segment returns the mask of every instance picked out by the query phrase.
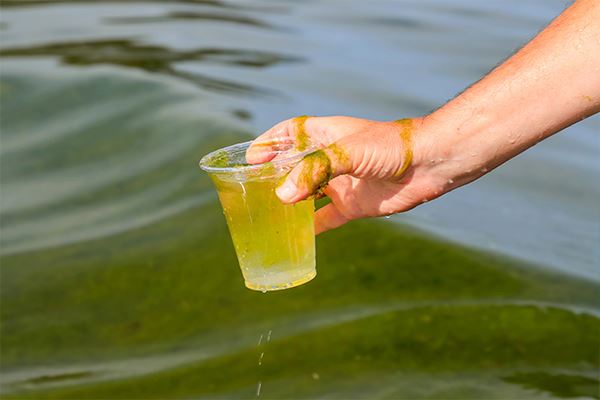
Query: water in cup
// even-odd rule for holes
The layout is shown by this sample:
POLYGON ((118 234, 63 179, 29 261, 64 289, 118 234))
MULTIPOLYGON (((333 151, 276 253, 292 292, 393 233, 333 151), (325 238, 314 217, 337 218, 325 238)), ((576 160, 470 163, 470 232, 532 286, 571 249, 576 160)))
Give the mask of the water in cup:
POLYGON ((286 174, 302 158, 298 156, 257 165, 245 165, 245 152, 250 142, 232 146, 213 152, 202 159, 201 167, 209 172, 217 191, 226 219, 246 285, 250 289, 268 291, 294 287, 309 281, 316 276, 315 261, 314 206, 313 200, 305 200, 291 205, 283 204, 275 194, 275 190, 286 174))

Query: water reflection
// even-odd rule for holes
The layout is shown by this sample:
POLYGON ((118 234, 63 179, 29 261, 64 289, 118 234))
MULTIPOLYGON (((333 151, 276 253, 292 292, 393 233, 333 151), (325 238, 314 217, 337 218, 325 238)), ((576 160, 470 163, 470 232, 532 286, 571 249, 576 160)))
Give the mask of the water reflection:
POLYGON ((550 373, 539 371, 537 372, 523 372, 514 374, 503 379, 507 382, 520 384, 524 387, 548 392, 558 397, 565 398, 591 398, 600 399, 600 380, 596 377, 559 373, 550 373))
POLYGON ((25 384, 45 384, 68 380, 78 380, 83 378, 87 378, 93 375, 93 373, 88 371, 83 371, 79 372, 74 372, 66 373, 51 375, 42 375, 31 378, 24 381, 25 384))
MULTIPOLYGON (((228 10, 247 10, 268 12, 275 13, 286 13, 289 9, 288 5, 278 4, 265 4, 267 3, 258 4, 254 2, 241 2, 237 3, 229 1, 213 0, 179 0, 175 1, 165 0, 145 0, 142 2, 139 0, 120 0, 118 4, 135 4, 146 3, 150 4, 154 3, 168 5, 177 4, 195 6, 204 6, 228 10)), ((36 6, 68 4, 81 5, 108 4, 106 0, 1 0, 0 6, 11 9, 26 8, 36 6)))
POLYGON ((282 28, 269 24, 258 19, 248 17, 240 15, 208 13, 204 12, 192 12, 174 11, 163 15, 136 17, 115 17, 104 19, 111 24, 129 24, 152 23, 179 20, 202 21, 207 21, 229 23, 252 26, 255 27, 281 30, 282 28))
POLYGON ((276 53, 252 50, 211 48, 186 51, 179 51, 162 46, 145 44, 126 39, 102 40, 59 43, 21 48, 7 48, 0 51, 0 56, 27 57, 52 56, 59 57, 64 64, 83 66, 108 64, 143 70, 147 72, 164 74, 188 81, 205 89, 240 94, 268 94, 273 92, 245 83, 237 83, 208 77, 200 74, 179 70, 173 65, 178 62, 192 61, 257 68, 264 68, 280 63, 299 62, 301 58, 282 55, 276 53))

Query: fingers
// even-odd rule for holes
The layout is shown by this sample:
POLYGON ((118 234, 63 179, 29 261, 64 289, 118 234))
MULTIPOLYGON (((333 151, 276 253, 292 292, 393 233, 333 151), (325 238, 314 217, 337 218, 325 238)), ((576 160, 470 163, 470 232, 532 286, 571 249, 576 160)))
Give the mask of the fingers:
POLYGON ((270 161, 281 151, 293 144, 293 127, 291 123, 292 120, 286 120, 277 124, 255 139, 246 151, 246 161, 250 164, 256 164, 270 161))
POLYGON ((283 203, 294 203, 304 199, 314 194, 319 194, 326 186, 331 179, 337 176, 350 172, 352 165, 348 150, 340 144, 335 143, 313 152, 304 157, 292 170, 281 185, 276 189, 276 193, 283 203))
POLYGON ((333 229, 338 227, 348 222, 350 220, 342 214, 334 203, 330 203, 316 211, 315 216, 315 233, 319 234, 325 231, 333 229))
POLYGON ((246 161, 251 164, 263 163, 273 160, 278 154, 292 150, 299 151, 305 151, 311 148, 314 144, 313 138, 319 131, 311 128, 312 123, 307 124, 310 117, 311 123, 315 119, 308 116, 299 116, 282 122, 274 126, 254 140, 246 152, 246 161))

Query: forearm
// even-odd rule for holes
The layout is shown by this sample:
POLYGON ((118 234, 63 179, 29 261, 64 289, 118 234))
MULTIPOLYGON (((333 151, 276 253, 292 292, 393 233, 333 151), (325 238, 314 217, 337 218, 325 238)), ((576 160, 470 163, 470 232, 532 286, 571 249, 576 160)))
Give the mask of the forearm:
MULTIPOLYGON (((477 83, 444 106, 424 119, 423 126, 431 138, 422 141, 422 154, 432 153, 427 149, 440 148, 447 149, 439 160, 451 161, 439 165, 451 175, 454 186, 467 183, 511 158, 543 139, 584 118, 600 111, 600 0, 579 0, 556 19, 534 39, 513 56, 477 83)), ((434 161, 437 154, 430 154, 434 161)))

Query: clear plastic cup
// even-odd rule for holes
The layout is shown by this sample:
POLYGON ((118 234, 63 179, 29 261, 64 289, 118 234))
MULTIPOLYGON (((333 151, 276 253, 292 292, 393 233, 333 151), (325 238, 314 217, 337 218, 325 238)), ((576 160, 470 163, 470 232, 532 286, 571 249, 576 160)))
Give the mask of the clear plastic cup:
POLYGON ((199 167, 208 172, 217 190, 244 279, 246 287, 264 292, 289 288, 308 282, 316 276, 315 257, 314 200, 305 200, 292 205, 283 204, 275 194, 275 189, 285 176, 307 152, 299 153, 281 153, 271 162, 251 165, 246 164, 245 153, 251 142, 244 142, 217 150, 203 157, 199 167))

